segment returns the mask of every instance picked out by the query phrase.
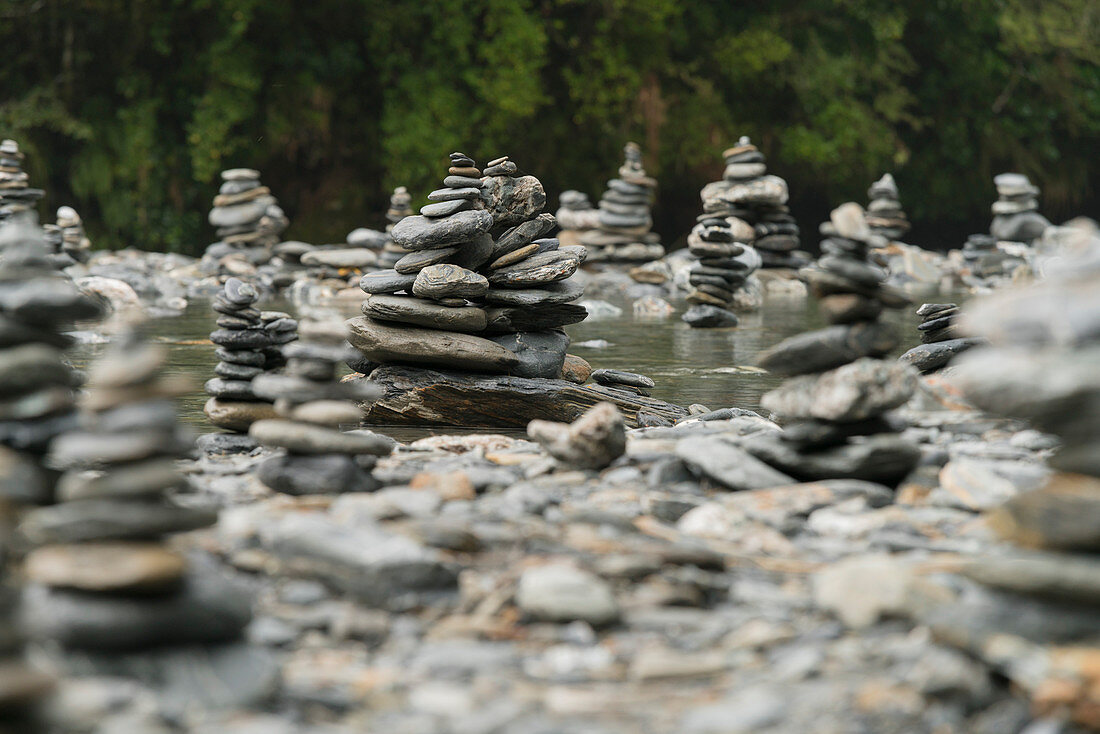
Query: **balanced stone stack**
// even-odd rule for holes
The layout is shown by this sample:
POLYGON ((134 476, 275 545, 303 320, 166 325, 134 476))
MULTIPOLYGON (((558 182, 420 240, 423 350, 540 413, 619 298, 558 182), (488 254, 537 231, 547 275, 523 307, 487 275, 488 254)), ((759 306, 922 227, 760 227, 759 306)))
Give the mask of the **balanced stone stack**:
POLYGON ((90 242, 86 236, 79 215, 70 207, 65 206, 58 209, 56 223, 43 226, 47 245, 48 257, 57 269, 62 270, 73 265, 87 262, 90 256, 90 242))
POLYGON ((988 517, 989 526, 1018 549, 999 548, 966 564, 963 573, 988 588, 993 605, 968 598, 974 607, 956 605, 947 623, 973 618, 970 624, 997 638, 997 649, 1029 652, 1027 670, 1009 668, 1011 674, 1032 673, 1022 678, 1012 676, 1029 693, 1052 704, 1091 731, 1100 725, 1100 675, 1094 663, 1100 653, 1095 624, 1100 607, 1097 580, 1100 576, 1100 421, 1100 241, 1093 236, 1093 249, 1084 259, 1073 258, 1047 271, 1047 280, 1022 290, 1010 289, 966 305, 959 323, 967 332, 989 338, 992 347, 974 350, 957 361, 953 377, 967 399, 982 410, 1027 421, 1035 429, 1058 436, 1062 445, 1048 462, 1054 470, 1043 487, 1015 495, 988 517))
POLYGON ((954 321, 960 309, 955 303, 944 304, 924 303, 915 313, 922 318, 922 323, 916 327, 921 333, 921 345, 910 349, 899 357, 900 361, 910 364, 925 374, 935 371, 945 366, 957 355, 976 345, 985 342, 980 338, 960 336, 954 321))
POLYGON ((281 367, 284 361, 280 346, 297 339, 297 322, 282 312, 261 312, 253 306, 259 295, 253 286, 236 278, 226 280, 223 291, 216 296, 213 306, 218 315, 216 324, 219 328, 209 335, 216 348, 215 354, 220 361, 215 367, 216 376, 205 383, 205 391, 211 396, 203 410, 213 425, 232 431, 245 432, 254 421, 275 416, 271 404, 254 394, 252 380, 267 371, 281 367))
POLYGON ((21 168, 25 156, 20 150, 17 142, 7 138, 0 143, 0 222, 22 212, 33 211, 36 202, 44 196, 44 190, 29 187, 29 177, 21 168))
POLYGON ((558 238, 565 243, 571 237, 576 238, 576 232, 595 229, 599 227, 599 210, 593 207, 587 194, 574 190, 566 190, 559 195, 559 207, 555 215, 557 223, 562 231, 558 238))
POLYGON ((707 184, 701 191, 704 214, 698 219, 717 218, 728 219, 738 234, 738 241, 753 246, 759 253, 764 268, 799 268, 811 262, 810 254, 800 250, 799 228, 787 205, 789 194, 785 179, 767 173, 766 158, 747 137, 742 137, 735 146, 723 152, 726 165, 722 180, 707 184), (740 231, 752 229, 751 237, 743 236, 740 231))
POLYGON ((363 373, 380 364, 404 364, 536 377, 559 377, 569 340, 559 327, 585 319, 586 309, 571 302, 582 296, 582 288, 567 282, 584 258, 584 248, 561 246, 557 239, 539 239, 555 225, 553 215, 540 214, 546 199, 541 183, 532 176, 517 176, 516 164, 504 157, 491 162, 482 174, 470 157, 455 152, 443 188, 432 192, 418 215, 405 218, 392 229, 393 242, 409 251, 392 269, 364 275, 360 286, 370 295, 361 308, 365 316, 349 321, 350 341, 362 355, 350 365, 363 373))
POLYGON ((411 206, 411 197, 406 188, 402 186, 395 189, 390 199, 390 206, 386 213, 388 224, 386 228, 387 237, 379 257, 379 268, 393 268, 397 261, 409 253, 409 252, 392 241, 392 228, 404 218, 413 214, 413 210, 411 206))
POLYGON ((734 302, 736 291, 744 285, 749 276, 761 266, 761 258, 754 248, 736 241, 737 236, 732 225, 725 218, 710 216, 699 222, 688 236, 688 249, 699 260, 691 266, 688 273, 691 290, 685 298, 692 306, 681 318, 693 327, 736 326, 739 318, 730 310, 734 302))
POLYGON ((1042 236, 1043 232, 1052 224, 1038 212, 1038 201, 1039 189, 1031 183, 1026 175, 1015 173, 1005 173, 995 176, 994 182, 999 198, 992 206, 993 218, 989 232, 997 239, 1002 241, 1030 243, 1042 236))
POLYGON ((165 536, 212 525, 217 513, 180 504, 171 495, 187 485, 175 462, 190 451, 194 438, 179 424, 173 400, 190 387, 166 371, 166 350, 131 332, 119 339, 112 350, 90 370, 81 427, 56 438, 50 449, 50 463, 65 471, 58 483, 56 504, 30 511, 19 525, 21 536, 34 547, 25 560, 25 573, 31 584, 25 593, 24 606, 30 635, 74 649, 109 651, 143 649, 168 644, 219 642, 236 638, 250 619, 250 600, 217 573, 201 571, 166 543, 165 536))
MULTIPOLYGON (((647 176, 643 166, 641 148, 631 141, 624 147, 624 162, 618 171, 618 178, 611 179, 598 205, 593 229, 563 231, 560 237, 564 243, 586 246, 591 261, 628 262, 644 262, 659 259, 666 253, 658 235, 650 231, 652 227, 650 208, 657 183, 652 177, 647 176)), ((586 223, 592 217, 588 216, 580 220, 586 223)))
POLYGON ((236 252, 245 253, 254 264, 266 263, 271 255, 271 249, 279 240, 279 236, 290 223, 268 188, 260 183, 258 171, 250 169, 231 169, 221 172, 223 181, 208 217, 209 223, 216 228, 220 242, 210 246, 206 253, 219 258, 236 252))
POLYGON ((917 373, 908 365, 880 360, 898 344, 893 328, 879 319, 884 309, 902 307, 909 301, 903 293, 885 284, 886 273, 868 261, 869 246, 881 239, 870 231, 860 206, 850 202, 833 211, 830 222, 821 228, 829 237, 821 244, 825 254, 815 267, 801 271, 819 302, 820 309, 831 326, 785 340, 762 356, 759 364, 773 373, 793 377, 761 399, 762 406, 777 413, 787 424, 783 432, 745 441, 745 448, 765 462, 797 479, 856 478, 894 485, 912 469, 919 457, 919 449, 896 435, 897 427, 886 413, 908 401, 917 386, 917 373))
POLYGON ((867 222, 872 231, 890 241, 900 240, 910 230, 910 224, 900 202, 897 186, 891 173, 886 173, 877 181, 872 184, 868 191, 869 203, 867 213, 867 222))
POLYGON ((301 340, 286 347, 287 365, 284 374, 270 374, 255 378, 255 391, 273 402, 278 418, 261 420, 252 424, 248 434, 259 444, 286 452, 267 459, 258 468, 258 478, 274 491, 292 494, 319 494, 375 490, 378 485, 370 473, 378 456, 389 454, 393 444, 390 440, 368 432, 341 432, 341 426, 358 426, 363 414, 357 405, 376 398, 378 390, 367 381, 336 382, 337 366, 349 358, 345 325, 340 322, 304 321, 301 325, 301 340))
POLYGON ((56 272, 46 257, 42 230, 33 223, 33 216, 23 212, 0 228, 0 398, 0 447, 9 471, 20 474, 22 479, 4 485, 18 495, 6 498, 19 503, 37 503, 51 499, 54 476, 41 470, 42 459, 54 437, 75 425, 74 392, 78 380, 65 362, 63 351, 73 343, 65 333, 75 322, 99 318, 102 309, 77 289, 72 280, 56 272))

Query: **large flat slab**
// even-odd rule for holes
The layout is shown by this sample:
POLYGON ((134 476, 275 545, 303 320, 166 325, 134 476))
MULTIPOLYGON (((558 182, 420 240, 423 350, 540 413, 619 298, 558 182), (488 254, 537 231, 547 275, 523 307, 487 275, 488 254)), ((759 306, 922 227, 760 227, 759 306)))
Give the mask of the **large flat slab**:
POLYGON ((363 404, 364 420, 368 424, 438 425, 524 429, 530 420, 537 419, 571 422, 597 403, 605 401, 614 403, 623 414, 629 427, 637 427, 639 411, 673 421, 688 415, 685 408, 655 399, 634 395, 626 391, 595 385, 578 385, 564 380, 485 375, 397 366, 382 366, 371 372, 370 379, 384 390, 383 397, 372 404, 363 404))

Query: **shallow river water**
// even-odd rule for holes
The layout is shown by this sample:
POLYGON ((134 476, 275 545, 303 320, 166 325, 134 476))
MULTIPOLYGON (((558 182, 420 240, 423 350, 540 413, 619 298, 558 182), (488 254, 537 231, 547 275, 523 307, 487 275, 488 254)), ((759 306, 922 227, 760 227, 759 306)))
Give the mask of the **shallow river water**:
MULTIPOLYGON (((753 367, 760 352, 789 336, 824 325, 813 298, 779 296, 767 298, 761 310, 741 315, 741 325, 735 329, 693 329, 679 319, 685 304, 678 302, 676 315, 666 319, 652 320, 634 318, 629 301, 615 303, 623 309, 622 316, 594 319, 566 328, 574 343, 569 351, 588 360, 594 368, 613 368, 640 372, 653 378, 657 384, 652 396, 684 406, 698 402, 712 409, 731 406, 757 410, 761 395, 782 380, 753 367)), ((169 370, 190 376, 195 391, 180 401, 182 417, 202 432, 210 428, 201 410, 206 398, 201 385, 214 374, 214 348, 207 338, 214 327, 214 315, 208 302, 193 302, 183 315, 153 320, 149 325, 154 338, 167 344, 170 350, 169 370)), ((910 307, 903 313, 892 313, 887 317, 896 324, 903 341, 898 353, 918 344, 917 318, 910 307)), ((403 427, 388 431, 402 441, 432 433, 459 433, 463 428, 412 429, 403 427)), ((87 343, 75 350, 74 363, 81 368, 103 351, 105 344, 87 343)), ((297 314, 293 305, 269 301, 258 304, 265 309, 285 310, 297 314)), ((340 311, 349 317, 359 314, 356 306, 343 306, 340 311)))

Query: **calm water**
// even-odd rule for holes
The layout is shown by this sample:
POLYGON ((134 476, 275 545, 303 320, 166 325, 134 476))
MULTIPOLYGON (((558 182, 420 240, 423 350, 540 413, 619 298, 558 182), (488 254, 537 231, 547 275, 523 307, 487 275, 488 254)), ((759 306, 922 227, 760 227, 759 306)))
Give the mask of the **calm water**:
MULTIPOLYGON (((760 312, 744 314, 737 329, 693 329, 679 319, 684 304, 680 303, 673 318, 658 320, 635 319, 628 302, 615 304, 624 309, 620 317, 591 320, 566 328, 574 343, 569 351, 588 360, 596 368, 604 367, 641 372, 655 379, 654 397, 682 405, 700 403, 712 409, 730 406, 757 409, 761 395, 779 383, 781 378, 769 375, 752 366, 762 351, 789 336, 824 325, 813 298, 772 297, 766 300, 760 312)), ((210 428, 201 410, 206 398, 201 385, 212 376, 216 361, 207 335, 214 327, 214 316, 208 302, 194 302, 182 316, 152 320, 150 327, 156 339, 166 344, 170 352, 169 372, 186 374, 196 386, 194 392, 180 402, 183 419, 204 431, 210 428)), ((898 353, 918 343, 916 325, 920 321, 910 310, 889 316, 895 322, 904 342, 898 353)), ((81 368, 104 351, 106 344, 83 344, 74 351, 74 363, 81 368)), ((430 431, 402 428, 391 431, 397 438, 406 439, 437 432, 450 433, 463 431, 452 428, 430 431)), ((295 313, 296 309, 286 303, 264 302, 260 307, 295 313)), ((341 312, 349 317, 358 314, 357 306, 342 307, 341 312)))

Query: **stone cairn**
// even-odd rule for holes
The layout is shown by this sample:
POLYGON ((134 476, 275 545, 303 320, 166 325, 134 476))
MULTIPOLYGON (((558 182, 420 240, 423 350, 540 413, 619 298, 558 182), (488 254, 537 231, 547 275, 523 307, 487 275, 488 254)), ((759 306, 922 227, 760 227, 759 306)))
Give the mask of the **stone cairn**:
POLYGON ((899 308, 909 302, 905 294, 885 284, 886 273, 868 261, 869 247, 882 240, 870 231, 860 205, 848 203, 833 211, 830 222, 822 225, 824 255, 814 267, 801 271, 831 326, 787 339, 762 355, 760 365, 773 373, 793 377, 763 397, 760 405, 778 414, 787 425, 781 433, 746 442, 745 447, 758 458, 791 476, 805 480, 848 477, 895 485, 912 469, 919 457, 919 448, 895 435, 898 430, 885 414, 908 401, 917 387, 917 373, 908 365, 880 360, 898 344, 893 329, 879 318, 884 308, 899 308))
POLYGON ((186 484, 175 463, 191 449, 194 437, 179 424, 173 399, 190 389, 185 380, 166 372, 166 349, 147 342, 133 330, 119 338, 107 355, 91 367, 80 427, 58 437, 51 446, 49 462, 64 472, 57 485, 57 503, 28 512, 18 527, 23 539, 34 548, 25 559, 25 573, 30 583, 23 597, 28 631, 35 639, 55 641, 65 648, 105 651, 145 649, 167 644, 220 642, 236 638, 250 619, 250 599, 215 572, 200 571, 164 542, 167 535, 209 526, 217 520, 216 512, 180 505, 170 496, 186 484))
POLYGON ((971 614, 988 621, 989 635, 997 635, 999 649, 1011 649, 1028 660, 1027 670, 1012 670, 1014 681, 1048 708, 1054 706, 1090 731, 1100 725, 1100 676, 1094 664, 1097 654, 1097 580, 1100 576, 1100 444, 1100 329, 1100 240, 1092 239, 1093 252, 1064 262, 1042 282, 1024 289, 1011 289, 965 305, 960 325, 969 333, 988 337, 992 347, 974 350, 954 364, 953 379, 968 400, 985 411, 1027 421, 1033 428, 1058 436, 1062 445, 1048 462, 1054 470, 1042 487, 1015 495, 988 517, 989 526, 1016 549, 998 548, 967 563, 962 572, 989 589, 997 609, 978 605, 971 614))
POLYGON ((260 183, 258 170, 238 168, 223 171, 221 177, 223 181, 209 214, 208 221, 215 229, 220 241, 210 246, 206 254, 217 259, 234 254, 242 254, 255 264, 261 264, 268 261, 272 254, 272 247, 279 241, 281 233, 287 228, 289 221, 268 188, 260 183))
POLYGON ((216 323, 218 328, 209 336, 217 348, 215 354, 220 361, 215 367, 215 377, 205 382, 205 391, 211 396, 203 410, 213 425, 243 434, 255 420, 274 417, 272 405, 255 394, 252 385, 253 379, 265 372, 277 369, 286 363, 280 347, 297 339, 297 322, 283 312, 261 312, 253 306, 259 296, 254 286, 236 278, 228 278, 222 291, 214 298, 213 307, 218 316, 216 323))
POLYGON ((29 177, 21 168, 25 155, 20 150, 17 142, 7 138, 0 143, 0 222, 22 212, 33 211, 37 201, 45 195, 43 190, 28 187, 29 177))
POLYGON ((0 382, 0 445, 12 472, 17 466, 23 474, 22 480, 8 485, 19 490, 18 495, 6 498, 19 503, 42 503, 52 499, 53 475, 40 470, 42 459, 54 437, 71 428, 76 423, 74 387, 80 383, 65 361, 63 351, 72 345, 72 339, 64 334, 75 322, 96 319, 102 315, 101 307, 78 290, 70 278, 57 273, 46 256, 42 230, 33 223, 33 216, 25 213, 15 217, 0 229, 0 382))
POLYGON ((380 254, 378 263, 381 268, 392 269, 398 260, 407 255, 408 251, 394 243, 392 237, 392 228, 404 218, 413 214, 413 210, 411 206, 411 197, 406 188, 402 186, 395 189, 390 199, 390 206, 386 213, 388 224, 386 228, 387 237, 380 254))
POLYGON ((560 377, 569 338, 558 328, 585 319, 585 307, 571 303, 582 295, 582 288, 567 281, 584 259, 584 248, 561 246, 558 239, 538 239, 554 226, 554 216, 540 212, 546 201, 540 181, 531 176, 516 176, 517 165, 505 157, 491 162, 482 174, 470 157, 455 152, 443 188, 432 192, 419 215, 403 218, 391 231, 395 243, 409 251, 392 269, 368 274, 361 279, 361 288, 370 295, 361 307, 365 317, 349 320, 350 340, 362 357, 348 364, 364 374, 380 364, 407 364, 532 377, 560 377))
POLYGON ((663 257, 665 252, 658 235, 650 231, 652 227, 650 207, 657 184, 656 180, 646 175, 643 165, 641 147, 630 141, 624 148, 624 162, 618 171, 618 177, 610 180, 596 210, 591 210, 586 196, 574 191, 562 193, 560 212, 566 219, 558 223, 563 229, 559 236, 561 243, 581 245, 587 247, 589 261, 630 262, 647 262, 663 257), (566 229, 567 223, 583 225, 575 229, 566 229))
POLYGON ((787 205, 789 194, 785 179, 767 173, 765 157, 747 137, 741 137, 736 146, 723 151, 726 165, 722 180, 707 184, 701 191, 704 212, 698 220, 717 217, 729 220, 739 242, 751 245, 758 251, 764 268, 799 268, 812 261, 808 253, 798 250, 800 244, 799 229, 787 205))
POLYGON ((1043 232, 1052 224, 1038 212, 1038 201, 1039 189, 1031 183, 1026 175, 1015 173, 1002 173, 993 178, 999 199, 991 205, 993 217, 990 230, 992 236, 1001 241, 1030 243, 1042 236, 1043 232))
POLYGON ((942 304, 926 303, 917 309, 916 314, 922 317, 922 322, 917 327, 921 334, 922 344, 909 350, 899 357, 900 361, 910 364, 925 374, 941 369, 957 355, 976 345, 984 343, 985 339, 961 336, 958 332, 955 322, 959 309, 955 303, 942 304))
POLYGON ((363 416, 358 404, 368 402, 378 396, 378 389, 367 381, 336 382, 337 367, 349 358, 345 325, 338 321, 306 321, 300 327, 301 340, 284 348, 288 363, 284 374, 259 376, 255 381, 255 389, 262 396, 273 401, 278 418, 256 421, 248 433, 260 445, 286 452, 266 459, 258 468, 257 478, 273 490, 290 494, 324 494, 374 490, 379 486, 370 474, 377 457, 389 454, 394 444, 390 440, 366 431, 341 432, 341 426, 358 426, 363 416))
POLYGON ((732 224, 723 217, 710 216, 699 222, 688 236, 688 247, 691 254, 699 260, 689 268, 688 277, 691 289, 685 299, 692 305, 682 318, 687 324, 697 328, 736 326, 739 318, 730 310, 735 303, 735 293, 761 265, 761 258, 754 248, 736 241, 737 235, 732 224))
POLYGON ((81 219, 72 207, 63 206, 57 210, 57 219, 55 224, 43 225, 48 253, 48 257, 59 271, 79 263, 85 263, 89 259, 91 244, 85 234, 81 219))
POLYGON ((910 224, 900 202, 898 189, 892 174, 886 173, 877 181, 872 184, 868 191, 869 203, 867 213, 867 224, 873 232, 890 241, 900 240, 910 230, 910 224))

